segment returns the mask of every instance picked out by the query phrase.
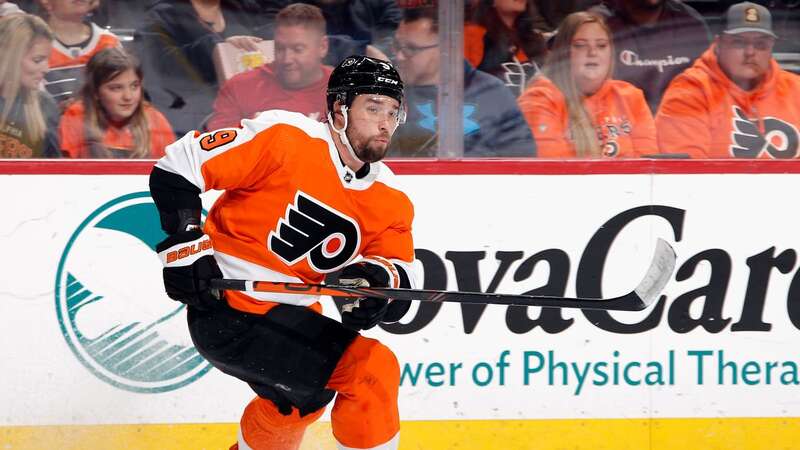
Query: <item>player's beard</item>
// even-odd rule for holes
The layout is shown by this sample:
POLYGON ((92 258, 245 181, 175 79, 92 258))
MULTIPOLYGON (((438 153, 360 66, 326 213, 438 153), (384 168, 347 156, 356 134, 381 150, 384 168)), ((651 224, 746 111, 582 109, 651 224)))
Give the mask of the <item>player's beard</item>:
POLYGON ((380 138, 386 139, 386 144, 374 141, 377 137, 365 139, 354 139, 348 135, 348 138, 353 146, 353 150, 358 158, 365 163, 374 163, 382 160, 385 156, 388 150, 390 135, 381 135, 380 138))

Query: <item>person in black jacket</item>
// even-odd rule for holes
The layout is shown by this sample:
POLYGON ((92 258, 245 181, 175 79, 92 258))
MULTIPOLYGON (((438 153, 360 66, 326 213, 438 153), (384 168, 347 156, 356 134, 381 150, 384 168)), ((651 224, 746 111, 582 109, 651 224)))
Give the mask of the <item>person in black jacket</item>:
POLYGON ((223 41, 248 51, 257 51, 255 44, 261 40, 263 29, 259 26, 253 5, 236 0, 161 0, 153 3, 148 9, 145 22, 137 33, 137 49, 147 77, 146 91, 152 103, 166 115, 178 135, 197 129, 201 129, 212 111, 212 105, 219 86, 212 58, 213 47, 223 41))

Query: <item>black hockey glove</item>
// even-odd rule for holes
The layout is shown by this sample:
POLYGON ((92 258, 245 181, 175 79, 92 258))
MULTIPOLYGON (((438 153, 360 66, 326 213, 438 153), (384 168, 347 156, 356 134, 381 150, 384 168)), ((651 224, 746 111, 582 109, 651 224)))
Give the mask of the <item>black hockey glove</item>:
POLYGON ((211 289, 209 281, 214 278, 221 278, 222 274, 216 261, 213 256, 214 252, 209 237, 199 229, 195 229, 175 233, 157 245, 156 249, 164 265, 163 272, 164 283, 167 294, 172 299, 203 310, 215 309, 225 305, 220 291, 211 289))
MULTIPOLYGON (((409 301, 389 301, 385 299, 372 297, 357 298, 353 303, 345 304, 342 309, 342 324, 348 328, 355 330, 366 330, 372 328, 380 322, 397 322, 411 306, 409 301)), ((397 286, 398 282, 392 283, 390 272, 381 265, 363 260, 347 266, 343 269, 338 279, 338 284, 356 287, 388 287, 392 285, 397 286)))

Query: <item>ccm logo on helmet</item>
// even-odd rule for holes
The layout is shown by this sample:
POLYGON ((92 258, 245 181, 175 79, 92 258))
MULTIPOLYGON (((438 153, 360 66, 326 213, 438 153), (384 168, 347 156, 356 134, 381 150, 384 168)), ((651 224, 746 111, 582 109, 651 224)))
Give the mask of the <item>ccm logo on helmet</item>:
POLYGON ((171 263, 176 261, 212 248, 212 245, 210 239, 203 240, 204 241, 183 247, 171 252, 167 253, 166 258, 167 263, 171 263))
POLYGON ((388 78, 380 76, 378 76, 377 79, 379 82, 383 82, 391 84, 398 85, 398 82, 399 81, 388 78))

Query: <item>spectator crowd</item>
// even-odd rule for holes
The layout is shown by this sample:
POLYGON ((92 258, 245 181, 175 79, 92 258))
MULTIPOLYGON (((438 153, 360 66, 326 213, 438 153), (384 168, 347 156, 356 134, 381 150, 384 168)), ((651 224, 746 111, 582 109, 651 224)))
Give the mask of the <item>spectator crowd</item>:
MULTIPOLYGON (((159 158, 166 146, 185 134, 240 126, 240 122, 272 109, 295 111, 321 122, 328 118, 325 91, 333 65, 350 54, 364 54, 393 62, 405 82, 407 120, 392 139, 389 157, 435 157, 438 153, 437 95, 443 79, 460 68, 441 66, 439 16, 435 0, 153 0, 134 2, 121 0, 0 0, 0 158, 159 158)), ((709 14, 708 3, 674 0, 465 0, 463 35, 463 125, 465 157, 612 158, 669 157, 698 158, 800 158, 800 8, 796 2, 773 0, 750 2, 716 0, 717 12, 709 14)))

